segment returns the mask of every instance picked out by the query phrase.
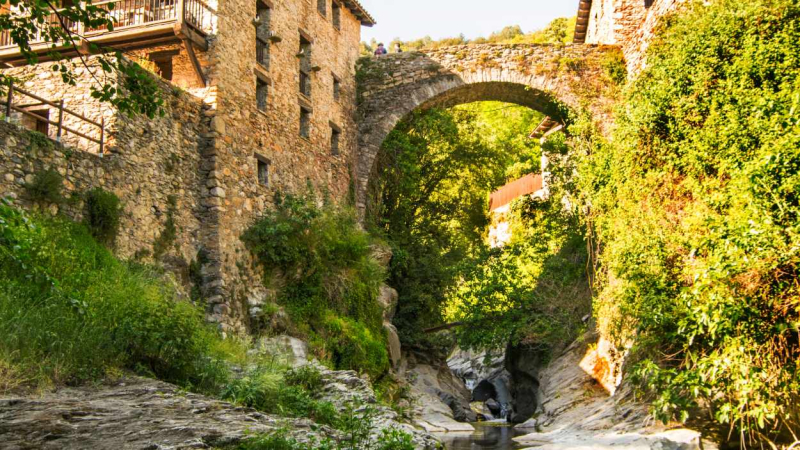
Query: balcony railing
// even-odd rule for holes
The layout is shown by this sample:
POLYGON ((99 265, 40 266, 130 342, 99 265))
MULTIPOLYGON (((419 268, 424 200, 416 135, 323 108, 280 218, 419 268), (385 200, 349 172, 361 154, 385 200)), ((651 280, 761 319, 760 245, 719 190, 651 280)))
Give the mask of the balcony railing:
MULTIPOLYGON (((147 27, 159 24, 167 24, 181 21, 202 35, 209 34, 212 29, 213 14, 209 7, 201 0, 111 0, 98 2, 92 4, 107 11, 107 17, 114 23, 113 32, 139 27, 147 27)), ((44 26, 57 27, 65 26, 69 32, 77 37, 90 38, 111 33, 106 27, 90 28, 84 28, 82 23, 69 21, 53 12, 44 26)), ((0 47, 10 47, 15 46, 8 29, 0 33, 0 47)), ((33 44, 45 42, 43 30, 39 30, 28 43, 33 44)))

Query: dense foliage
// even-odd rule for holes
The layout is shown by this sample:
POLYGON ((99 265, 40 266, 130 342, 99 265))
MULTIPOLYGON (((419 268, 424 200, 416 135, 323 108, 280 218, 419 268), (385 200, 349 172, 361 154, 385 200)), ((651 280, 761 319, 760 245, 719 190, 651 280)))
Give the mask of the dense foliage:
POLYGON ((126 264, 116 260, 108 250, 97 243, 85 227, 67 220, 30 215, 0 203, 0 336, 0 385, 8 389, 18 384, 70 383, 93 380, 122 369, 133 369, 184 384, 205 385, 214 370, 204 359, 223 346, 216 334, 206 326, 202 314, 192 306, 175 300, 175 295, 158 281, 159 275, 150 269, 126 264))
POLYGON ((371 257, 372 238, 358 227, 354 210, 323 201, 321 207, 313 193, 300 196, 277 196, 275 209, 267 212, 243 234, 242 239, 261 265, 268 285, 279 287, 279 303, 286 308, 295 326, 295 333, 307 339, 319 357, 339 368, 362 371, 374 377, 381 375, 389 366, 382 321, 382 310, 377 300, 379 289, 385 277, 384 269, 371 257))
POLYGON ((583 318, 591 312, 591 291, 586 269, 588 257, 584 238, 585 232, 579 212, 570 202, 564 202, 569 181, 565 160, 556 163, 559 159, 556 155, 567 152, 563 135, 553 135, 543 148, 554 162, 549 166, 549 197, 523 197, 513 202, 509 213, 495 214, 495 222, 503 221, 509 223, 511 239, 502 247, 489 250, 479 257, 467 261, 462 265, 458 282, 448 293, 445 311, 449 322, 464 324, 454 329, 458 342, 464 348, 497 349, 521 343, 547 354, 557 348, 562 348, 575 339, 584 328, 583 318))
POLYGON ((522 174, 538 169, 540 152, 537 143, 526 138, 529 128, 538 118, 538 114, 526 108, 498 103, 488 102, 463 106, 447 110, 434 110, 416 113, 399 124, 385 141, 378 165, 379 176, 370 188, 371 206, 368 215, 375 228, 387 238, 393 250, 389 284, 397 288, 400 296, 399 307, 394 322, 400 332, 401 340, 408 345, 423 345, 428 338, 421 330, 443 323, 442 312, 447 293, 457 282, 464 261, 480 257, 484 252, 488 224, 488 195, 493 189, 522 174))
MULTIPOLYGON (((582 190, 587 196, 606 280, 595 304, 601 324, 622 348, 632 346, 637 375, 654 394, 657 417, 686 419, 699 406, 707 408, 718 421, 751 438, 770 437, 787 428, 800 429, 800 370, 800 284, 800 120, 800 6, 793 0, 717 1, 704 5, 697 1, 686 14, 673 19, 649 50, 649 66, 627 89, 613 143, 584 145, 580 170, 582 190)), ((575 130, 579 140, 586 137, 585 130, 575 130)))

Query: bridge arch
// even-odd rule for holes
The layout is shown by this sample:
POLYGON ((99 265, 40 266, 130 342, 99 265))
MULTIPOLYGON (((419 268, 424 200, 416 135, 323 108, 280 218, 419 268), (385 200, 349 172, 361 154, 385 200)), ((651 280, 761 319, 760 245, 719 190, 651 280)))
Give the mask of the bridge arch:
POLYGON ((385 139, 400 121, 415 110, 437 107, 448 107, 479 101, 500 101, 530 107, 560 122, 566 122, 570 110, 583 105, 596 117, 605 116, 603 105, 607 104, 608 82, 605 68, 619 50, 614 47, 587 45, 538 45, 534 44, 500 45, 485 44, 447 47, 431 51, 402 53, 361 59, 357 71, 359 104, 357 114, 358 131, 357 174, 357 205, 362 212, 365 207, 367 189, 375 168, 375 162, 385 139))

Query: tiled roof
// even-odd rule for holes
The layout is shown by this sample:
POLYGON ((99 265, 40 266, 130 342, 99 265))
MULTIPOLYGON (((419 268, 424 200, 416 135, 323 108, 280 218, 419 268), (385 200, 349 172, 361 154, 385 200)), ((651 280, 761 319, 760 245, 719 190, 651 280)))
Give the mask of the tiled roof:
POLYGON ((341 0, 342 4, 350 10, 360 21, 362 25, 370 27, 376 24, 376 22, 373 18, 360 3, 358 0, 341 0))
POLYGON ((590 13, 592 4, 592 0, 579 0, 579 9, 578 9, 576 26, 573 41, 575 43, 585 43, 590 17, 590 13))
POLYGON ((530 174, 511 182, 500 188, 491 194, 490 199, 490 212, 509 204, 514 200, 522 196, 532 194, 542 189, 543 184, 541 175, 535 174, 530 174))

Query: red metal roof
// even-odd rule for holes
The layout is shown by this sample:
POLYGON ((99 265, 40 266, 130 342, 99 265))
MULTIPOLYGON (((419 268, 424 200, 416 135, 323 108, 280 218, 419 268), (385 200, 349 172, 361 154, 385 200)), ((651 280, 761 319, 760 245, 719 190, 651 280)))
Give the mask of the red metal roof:
POLYGON ((490 211, 493 211, 511 203, 514 200, 522 196, 532 194, 542 189, 543 185, 541 175, 537 174, 530 174, 511 182, 500 188, 491 194, 490 199, 490 211))

